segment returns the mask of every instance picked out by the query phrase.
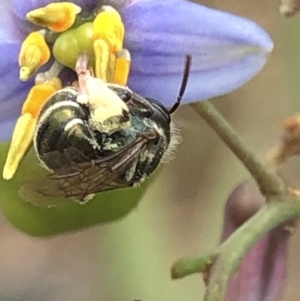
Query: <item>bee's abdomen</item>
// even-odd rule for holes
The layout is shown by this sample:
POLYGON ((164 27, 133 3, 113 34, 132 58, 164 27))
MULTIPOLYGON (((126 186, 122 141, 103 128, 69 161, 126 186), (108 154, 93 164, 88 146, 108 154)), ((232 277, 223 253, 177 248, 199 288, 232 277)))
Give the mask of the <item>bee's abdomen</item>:
POLYGON ((88 111, 81 105, 76 102, 77 93, 75 89, 67 88, 53 95, 43 108, 39 117, 34 140, 34 145, 39 158, 49 169, 56 169, 62 167, 62 165, 73 163, 78 163, 87 160, 94 155, 96 140, 93 146, 93 137, 87 125, 88 115, 88 111), (52 153, 56 154, 56 158, 50 155, 52 153), (68 153, 64 153, 66 149, 68 149, 68 153))

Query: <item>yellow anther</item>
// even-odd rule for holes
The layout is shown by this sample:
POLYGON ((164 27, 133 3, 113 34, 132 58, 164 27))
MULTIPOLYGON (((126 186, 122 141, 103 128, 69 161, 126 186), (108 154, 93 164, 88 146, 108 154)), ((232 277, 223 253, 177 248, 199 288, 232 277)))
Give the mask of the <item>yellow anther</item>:
POLYGON ((107 82, 108 78, 108 73, 110 58, 110 52, 107 43, 103 40, 100 39, 95 41, 93 47, 94 45, 95 63, 95 73, 96 77, 101 79, 106 82, 107 82))
POLYGON ((29 113, 34 117, 38 117, 40 111, 45 103, 52 94, 56 91, 61 88, 61 83, 59 79, 54 79, 50 81, 46 81, 45 83, 36 85, 32 87, 28 95, 26 100, 23 105, 22 110, 22 115, 28 113, 29 113))
POLYGON ((109 6, 104 6, 103 11, 98 14, 93 23, 94 27, 94 41, 100 39, 105 41, 108 45, 111 52, 116 53, 123 48, 124 32, 125 32, 124 25, 122 21, 121 17, 117 11, 113 8, 109 6))
POLYGON ((3 177, 6 181, 12 179, 15 174, 17 170, 19 165, 29 149, 31 145, 38 116, 39 116, 40 111, 45 103, 49 98, 56 90, 57 81, 47 83, 34 86, 30 91, 26 100, 23 105, 22 114, 19 118, 15 126, 9 150, 3 171, 3 177))
POLYGON ((20 80, 25 81, 29 79, 41 66, 48 62, 51 54, 48 46, 45 41, 44 37, 42 33, 38 31, 31 33, 25 40, 22 45, 19 56, 20 76, 20 80))
POLYGON ((34 118, 28 113, 21 116, 18 120, 15 126, 15 130, 14 130, 11 143, 5 164, 3 171, 3 179, 8 180, 12 179, 15 174, 20 163, 26 154, 31 144, 35 126, 36 122, 34 118), (24 131, 25 127, 27 129, 24 131))
POLYGON ((53 31, 58 32, 62 32, 68 29, 74 24, 77 13, 78 15, 81 11, 81 8, 73 3, 67 2, 61 2, 59 3, 52 3, 44 7, 40 8, 34 10, 29 12, 26 16, 29 21, 37 25, 48 28, 53 31))
POLYGON ((125 48, 118 53, 116 57, 115 68, 114 76, 112 82, 121 85, 126 86, 127 84, 130 68, 131 60, 129 50, 128 52, 125 48))
POLYGON ((103 9, 94 20, 93 25, 94 34, 93 36, 94 42, 95 68, 96 77, 100 78, 105 81, 111 82, 122 85, 126 85, 130 69, 130 53, 125 49, 123 49, 123 45, 125 29, 120 15, 115 9, 109 6, 104 6, 103 9))
POLYGON ((116 64, 116 55, 111 53, 110 56, 109 65, 107 74, 108 82, 110 83, 114 83, 115 70, 116 64))

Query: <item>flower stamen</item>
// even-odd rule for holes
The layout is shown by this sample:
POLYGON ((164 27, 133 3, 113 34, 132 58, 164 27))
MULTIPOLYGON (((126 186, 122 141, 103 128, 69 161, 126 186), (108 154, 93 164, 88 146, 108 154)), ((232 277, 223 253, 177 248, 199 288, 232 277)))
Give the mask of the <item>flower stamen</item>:
POLYGON ((95 65, 95 75, 105 81, 116 83, 117 84, 126 85, 128 78, 130 66, 130 56, 128 51, 123 48, 125 29, 120 15, 115 9, 109 6, 104 6, 93 22, 94 35, 93 36, 94 41, 95 65), (128 53, 125 56, 124 53, 128 53))
POLYGON ((22 45, 19 56, 20 76, 20 81, 25 81, 29 79, 41 66, 47 63, 50 58, 51 53, 47 44, 44 38, 44 35, 42 31, 37 31, 31 33, 25 40, 22 45))
POLYGON ((61 32, 65 31, 71 27, 74 23, 77 15, 81 12, 81 8, 73 3, 65 2, 61 2, 59 3, 52 3, 44 7, 40 8, 34 10, 29 12, 26 16, 29 21, 39 26, 46 27, 51 30, 57 32, 61 32))
POLYGON ((101 79, 106 82, 110 80, 108 72, 109 73, 110 69, 109 65, 110 65, 111 56, 108 45, 107 44, 104 40, 99 39, 94 42, 93 47, 95 55, 95 73, 96 77, 101 79))
POLYGON ((15 126, 10 146, 3 171, 3 178, 6 180, 10 180, 15 174, 20 163, 28 151, 31 145, 33 138, 34 132, 39 114, 41 109, 46 102, 52 94, 56 91, 62 87, 60 80, 57 78, 50 81, 48 81, 42 84, 35 85, 30 91, 26 100, 23 105, 22 110, 22 114, 19 118, 15 126))
POLYGON ((109 6, 104 6, 99 14, 98 14, 93 23, 94 29, 94 40, 101 39, 105 41, 108 45, 111 52, 116 53, 121 50, 123 46, 124 34, 125 31, 123 22, 118 12, 113 8, 109 6))
POLYGON ((117 53, 117 55, 115 63, 115 70, 112 82, 121 85, 126 85, 129 76, 131 59, 129 51, 126 49, 122 49, 121 51, 117 53))

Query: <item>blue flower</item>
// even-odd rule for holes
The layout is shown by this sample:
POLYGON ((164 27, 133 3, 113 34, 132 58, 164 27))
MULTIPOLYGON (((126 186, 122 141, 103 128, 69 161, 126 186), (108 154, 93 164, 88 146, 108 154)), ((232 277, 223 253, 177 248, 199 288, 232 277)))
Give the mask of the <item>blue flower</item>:
MULTIPOLYGON (((137 92, 145 96, 156 98, 167 106, 171 106, 176 99, 181 82, 185 57, 188 53, 192 55, 192 70, 187 90, 184 96, 183 103, 203 100, 228 93, 238 88, 254 77, 263 67, 273 47, 272 41, 267 33, 252 21, 227 13, 208 8, 204 6, 183 0, 166 0, 162 1, 148 0, 124 0, 120 1, 112 0, 104 0, 103 3, 113 5, 119 9, 126 27, 125 47, 130 51, 133 61, 128 85, 137 92)), ((25 36, 20 29, 26 29, 25 15, 29 11, 56 1, 46 0, 5 0, 0 2, 0 8, 2 13, 0 23, 0 74, 1 78, 0 87, 0 141, 6 141, 10 138, 15 121, 20 112, 21 106, 30 88, 33 84, 33 80, 23 83, 19 79, 18 55, 22 41, 25 36)), ((97 0, 77 0, 73 1, 84 9, 91 8, 96 4, 97 0)))
MULTIPOLYGON (((207 99, 233 91, 254 77, 263 67, 273 46, 271 39, 266 32, 253 22, 227 13, 215 10, 184 0, 103 0, 103 4, 109 4, 118 9, 124 21, 126 30, 124 47, 130 51, 132 62, 128 85, 135 91, 147 97, 155 98, 170 107, 176 100, 182 79, 185 59, 188 54, 192 56, 192 66, 187 88, 183 101, 185 103, 207 99)), ((117 220, 123 217, 136 207, 150 182, 148 181, 139 189, 130 188, 100 193, 84 207, 74 202, 65 204, 63 200, 56 200, 65 206, 50 208, 33 206, 19 196, 18 191, 25 181, 42 175, 43 171, 39 166, 33 152, 26 156, 18 173, 12 181, 5 181, 0 178, 0 202, 1 210, 5 216, 14 226, 30 235, 47 236, 76 230, 117 220)), ((22 104, 34 82, 33 78, 23 83, 19 79, 18 57, 22 42, 32 28, 24 18, 29 11, 56 1, 46 0, 2 0, 0 4, 1 17, 0 22, 0 143, 0 166, 4 167, 4 162, 8 149, 8 143, 4 143, 10 139, 16 119, 20 114, 22 104)), ((100 0, 75 0, 74 3, 85 9, 92 9, 100 0)))

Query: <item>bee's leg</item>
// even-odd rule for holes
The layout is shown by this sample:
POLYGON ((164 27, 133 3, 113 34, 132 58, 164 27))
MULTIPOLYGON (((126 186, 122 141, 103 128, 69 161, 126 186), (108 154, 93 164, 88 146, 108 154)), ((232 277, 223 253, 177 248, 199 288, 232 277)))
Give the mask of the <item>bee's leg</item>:
POLYGON ((93 193, 91 194, 89 194, 85 196, 79 200, 77 202, 81 205, 85 205, 90 201, 97 195, 93 193))
POLYGON ((12 179, 17 170, 17 168, 29 149, 31 145, 38 116, 41 109, 50 96, 56 91, 61 88, 61 81, 57 78, 55 78, 51 81, 47 81, 41 84, 36 84, 30 91, 25 102, 24 102, 21 115, 18 119, 14 129, 10 146, 5 164, 3 171, 3 177, 6 181, 12 179))
POLYGON ((48 62, 50 58, 50 51, 48 46, 45 40, 45 33, 42 29, 41 31, 36 31, 27 36, 26 40, 22 44, 19 56, 19 62, 20 70, 19 77, 21 81, 27 81, 40 67, 48 62))
POLYGON ((81 8, 73 3, 63 2, 58 3, 51 3, 44 7, 38 8, 27 13, 26 18, 31 22, 39 26, 47 28, 55 32, 61 32, 65 31, 71 27, 74 23, 77 15, 81 12, 81 8))
POLYGON ((94 32, 94 38, 95 70, 96 76, 107 82, 116 83, 122 85, 126 85, 130 67, 130 56, 127 50, 123 49, 123 45, 125 30, 121 17, 115 9, 109 6, 103 6, 102 9, 93 22, 94 32))
POLYGON ((76 84, 78 88, 78 93, 77 100, 79 103, 87 105, 88 103, 88 94, 87 81, 90 76, 91 76, 90 71, 88 65, 88 57, 87 53, 83 53, 79 55, 79 56, 76 63, 75 70, 77 74, 78 78, 78 82, 76 84))

